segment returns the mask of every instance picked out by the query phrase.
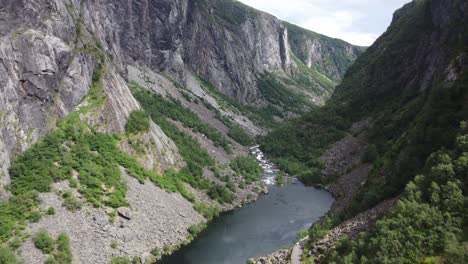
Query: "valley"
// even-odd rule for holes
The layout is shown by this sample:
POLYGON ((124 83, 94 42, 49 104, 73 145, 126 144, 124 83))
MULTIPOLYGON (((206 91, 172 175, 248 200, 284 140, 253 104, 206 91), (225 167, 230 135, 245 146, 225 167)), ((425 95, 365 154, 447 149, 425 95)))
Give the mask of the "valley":
POLYGON ((222 214, 211 223, 192 243, 158 262, 163 264, 220 263, 232 264, 245 262, 246 260, 268 254, 280 248, 291 245, 295 240, 298 232, 307 228, 325 214, 329 209, 333 200, 331 196, 327 191, 305 186, 294 178, 286 179, 282 185, 277 183, 278 172, 271 163, 264 159, 261 152, 258 148, 253 151, 257 156, 261 165, 265 170, 260 178, 268 188, 268 194, 260 197, 253 203, 222 214))
POLYGON ((468 115, 468 3, 457 0, 414 0, 397 10, 387 31, 370 47, 362 47, 309 31, 233 0, 102 0, 2 0, 0 7, 0 263, 54 264, 233 263, 267 264, 366 263, 409 263, 456 264, 467 263, 468 115))

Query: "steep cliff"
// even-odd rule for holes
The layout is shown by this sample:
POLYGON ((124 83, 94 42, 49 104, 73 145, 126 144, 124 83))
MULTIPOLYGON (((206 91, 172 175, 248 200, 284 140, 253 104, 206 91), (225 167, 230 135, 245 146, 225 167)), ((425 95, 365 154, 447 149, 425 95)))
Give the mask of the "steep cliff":
POLYGON ((468 95, 467 82, 468 64, 467 3, 463 1, 415 0, 396 11, 391 26, 350 68, 325 107, 313 111, 275 131, 264 140, 264 148, 286 169, 312 184, 327 184, 330 190, 336 195, 337 201, 330 214, 336 225, 374 206, 388 198, 399 196, 398 206, 367 234, 353 234, 350 238, 359 238, 355 244, 345 239, 335 245, 338 249, 322 248, 317 250, 314 243, 326 235, 333 223, 325 221, 309 230, 310 261, 322 263, 346 261, 352 263, 406 263, 433 262, 462 263, 467 261, 462 252, 466 244, 466 217, 462 216, 462 201, 467 196, 466 159, 466 121, 468 117, 468 95), (445 215, 440 219, 436 219, 435 215, 445 215), (455 207, 444 206, 453 202, 455 207), (427 224, 421 219, 431 219, 427 224), (397 246, 404 240, 405 246, 397 246))
POLYGON ((360 48, 320 36, 319 41, 311 32, 301 37, 312 43, 306 57, 294 54, 297 49, 290 42, 298 38, 288 33, 290 26, 272 16, 230 0, 135 0, 131 1, 29 0, 0 0, 0 196, 5 202, 0 203, 0 257, 2 261, 20 246, 21 258, 29 263, 43 262, 48 252, 50 261, 71 261, 70 249, 73 253, 73 261, 79 263, 107 263, 113 256, 133 255, 149 261, 158 257, 160 249, 167 253, 191 238, 201 222, 209 220, 219 212, 254 200, 263 189, 255 165, 251 174, 242 175, 229 164, 239 156, 246 156, 253 137, 264 133, 267 127, 284 118, 296 115, 313 106, 322 104, 331 94, 342 73, 361 52, 360 48), (43 228, 57 238, 56 243, 64 243, 48 251, 35 244, 35 236, 44 235, 43 228), (29 232, 33 234, 33 239, 24 235, 29 232))
MULTIPOLYGON (((165 71, 172 75, 181 83, 188 86, 193 74, 201 76, 212 83, 215 88, 225 94, 242 102, 264 101, 285 107, 298 103, 295 113, 304 106, 322 103, 330 94, 343 69, 351 64, 360 50, 342 42, 337 46, 329 47, 326 40, 313 45, 317 49, 305 59, 301 54, 302 59, 314 69, 312 73, 303 68, 300 61, 291 59, 290 39, 296 39, 295 34, 288 36, 288 27, 272 16, 252 9, 237 2, 224 0, 214 1, 99 1, 11 1, 3 0, 1 13, 2 59, 2 110, 2 137, 1 144, 6 145, 2 154, 2 175, 6 175, 10 157, 15 153, 21 152, 54 127, 54 122, 65 116, 77 106, 87 93, 92 81, 92 75, 97 62, 94 50, 88 50, 90 46, 99 44, 108 66, 104 77, 109 98, 106 114, 97 119, 99 123, 106 123, 106 127, 101 127, 102 132, 122 132, 126 117, 137 105, 125 92, 125 88, 116 96, 110 96, 117 91, 112 86, 121 87, 125 85, 120 76, 126 77, 127 64, 142 65, 156 72, 165 71), (276 73, 265 80, 259 85, 259 74, 266 72, 276 73), (283 102, 283 93, 290 92, 295 99, 283 102), (296 76, 302 80, 302 84, 294 81, 296 76), (284 84, 289 79, 294 83, 284 84), (331 55, 335 60, 329 61, 331 55)), ((8 177, 1 177, 4 184, 8 182, 8 177)), ((321 40, 329 38, 321 36, 321 40)))
POLYGON ((354 62, 357 57, 364 52, 365 48, 351 45, 350 44, 338 39, 333 39, 323 35, 310 31, 289 23, 284 22, 288 30, 289 42, 291 50, 305 65, 316 70, 336 82, 338 82, 342 79, 350 65, 354 62))

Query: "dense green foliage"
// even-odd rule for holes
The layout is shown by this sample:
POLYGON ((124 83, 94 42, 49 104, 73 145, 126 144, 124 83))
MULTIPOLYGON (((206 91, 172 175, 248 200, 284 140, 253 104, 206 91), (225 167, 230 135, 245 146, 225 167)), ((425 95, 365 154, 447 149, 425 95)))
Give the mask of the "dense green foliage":
MULTIPOLYGON (((373 166, 365 184, 361 186, 350 207, 332 218, 339 222, 345 220, 389 197, 394 197, 403 193, 396 209, 377 224, 373 230, 353 241, 345 238, 320 261, 324 263, 467 263, 467 215, 466 206, 468 181, 466 167, 466 135, 454 140, 460 132, 459 125, 468 115, 468 75, 465 62, 459 62, 460 54, 468 52, 467 35, 459 21, 453 18, 452 26, 442 29, 434 25, 432 1, 423 0, 412 2, 397 12, 391 27, 377 42, 362 55, 350 69, 326 106, 313 111, 276 129, 262 140, 262 147, 281 167, 295 176, 306 170, 312 170, 313 177, 307 176, 305 180, 313 178, 313 182, 320 177, 321 168, 319 158, 326 148, 346 135, 352 136, 351 123, 363 121, 368 148, 361 160, 373 166), (430 68, 421 57, 421 53, 445 57, 437 62, 437 68, 430 68), (447 81, 447 68, 458 77, 451 82, 447 81), (434 40, 435 32, 441 31, 445 33, 434 40), (429 38, 432 46, 427 46, 429 38), (429 75, 432 81, 426 81, 429 75)), ((332 225, 316 225, 309 231, 310 241, 322 237, 332 225)), ((460 1, 449 2, 449 17, 466 17, 458 13, 460 1)), ((462 122, 462 133, 466 133, 466 122, 462 122)))
POLYGON ((188 229, 189 234, 193 237, 195 237, 203 231, 206 227, 206 223, 198 223, 200 224, 195 224, 190 226, 188 229))
POLYGON ((0 249, 0 263, 11 264, 20 264, 23 262, 21 262, 17 259, 15 254, 13 250, 7 246, 1 246, 0 249))
POLYGON ((139 110, 135 110, 130 113, 128 120, 125 127, 127 133, 130 134, 136 134, 142 132, 144 132, 148 130, 150 126, 150 121, 148 116, 145 111, 139 110))
POLYGON ((339 139, 344 135, 344 131, 350 126, 350 122, 342 117, 330 106, 318 108, 306 114, 302 118, 291 120, 273 131, 267 136, 260 140, 262 149, 270 156, 280 169, 292 175, 297 176, 304 182, 310 184, 316 184, 321 182, 320 172, 322 167, 319 157, 327 146, 339 139))
POLYGON ((468 134, 460 136, 454 149, 450 151, 444 150, 433 153, 428 159, 423 170, 423 175, 416 176, 413 181, 408 183, 397 206, 390 215, 379 221, 374 229, 370 233, 361 234, 358 240, 341 245, 334 251, 329 252, 325 258, 327 262, 344 263, 409 263, 468 263, 468 217, 466 203, 468 199, 468 146, 464 145, 468 134))
POLYGON ((34 221, 37 217, 37 211, 33 209, 39 205, 39 198, 37 192, 28 192, 28 193, 12 196, 8 202, 0 201, 0 244, 2 244, 10 238, 15 235, 19 234, 21 230, 25 227, 24 224, 28 221, 34 221))
MULTIPOLYGON (((302 92, 289 88, 282 82, 280 77, 273 73, 264 73, 259 76, 258 81, 258 87, 263 96, 268 102, 277 107, 280 107, 286 111, 297 113, 302 113, 306 107, 310 106, 311 104, 306 98, 302 92)), ((291 83, 291 85, 295 85, 295 83, 291 83)), ((280 115, 280 117, 284 117, 284 115, 280 115)), ((291 82, 293 80, 288 80, 291 82)))
POLYGON ((42 230, 35 234, 33 238, 34 245, 39 249, 45 254, 49 254, 53 251, 55 246, 55 242, 53 238, 48 234, 46 230, 42 230))
POLYGON ((260 174, 262 173, 262 169, 258 164, 255 159, 249 156, 239 156, 234 159, 230 162, 230 166, 232 170, 236 172, 237 174, 242 176, 246 181, 248 183, 255 182, 253 181, 258 181, 260 178, 260 174))
MULTIPOLYGON (((367 129, 369 148, 363 160, 374 165, 368 180, 356 198, 350 210, 345 213, 348 217, 373 205, 385 198, 398 194, 409 180, 421 169, 426 158, 434 151, 443 146, 450 147, 460 121, 468 115, 467 90, 468 74, 459 67, 455 69, 460 78, 449 88, 445 87, 442 79, 433 81, 433 85, 424 92, 414 86, 424 82, 418 79, 418 83, 411 83, 411 87, 407 87, 408 78, 400 76, 423 76, 422 68, 414 66, 414 61, 421 59, 416 54, 422 40, 426 39, 434 29, 430 19, 430 1, 416 1, 398 12, 398 17, 384 35, 358 59, 350 69, 330 100, 325 107, 314 109, 309 113, 276 129, 262 141, 262 147, 280 166, 291 174, 297 175, 304 171, 311 170, 304 176, 298 175, 307 182, 316 183, 320 177, 320 163, 318 158, 329 145, 344 136, 352 123, 370 117, 376 120, 371 129, 367 129)), ((450 47, 466 41, 466 35, 448 34, 441 49, 446 50, 449 62, 457 54, 450 47)))
POLYGON ((110 262, 110 264, 133 264, 129 257, 113 257, 110 262))
POLYGON ((49 207, 46 212, 47 215, 55 215, 56 211, 54 207, 49 207))
POLYGON ((178 179, 187 182, 193 187, 201 189, 207 189, 210 197, 217 200, 221 203, 229 203, 233 201, 233 194, 228 191, 225 187, 213 184, 203 177, 203 168, 214 164, 214 162, 205 149, 201 147, 197 140, 178 129, 168 118, 179 121, 186 125, 203 133, 204 132, 211 136, 212 139, 217 138, 222 138, 226 140, 221 134, 201 121, 196 114, 185 108, 175 101, 170 101, 144 90, 136 84, 132 84, 132 91, 135 97, 150 116, 161 128, 167 136, 171 138, 176 144, 181 155, 187 163, 187 166, 179 172, 168 171, 165 176, 172 176, 169 178, 178 179))
POLYGON ((71 250, 70 241, 69 237, 65 234, 61 233, 63 234, 60 234, 55 242, 55 249, 54 251, 45 262, 47 264, 71 264, 73 259, 71 250))
POLYGON ((194 205, 194 209, 199 213, 204 216, 204 217, 207 221, 211 221, 214 218, 219 216, 220 210, 219 208, 215 207, 211 207, 206 204, 202 203, 195 203, 194 205))
POLYGON ((371 163, 375 161, 378 157, 378 151, 376 146, 372 144, 373 145, 369 145, 366 150, 362 157, 362 162, 369 163, 371 163))
POLYGON ((226 187, 219 185, 211 185, 208 191, 209 198, 216 200, 220 203, 222 204, 227 203, 232 203, 233 199, 234 201, 234 196, 226 187))
MULTIPOLYGON (((46 192, 50 190, 50 183, 71 178, 73 170, 77 172, 80 183, 79 190, 88 201, 97 207, 102 203, 112 207, 126 206, 125 198, 126 188, 120 177, 119 163, 115 158, 124 158, 124 154, 118 149, 116 139, 110 136, 101 135, 87 132, 85 126, 69 126, 65 124, 55 132, 48 135, 42 140, 16 159, 10 169, 10 173, 12 181, 11 190, 13 194, 18 195, 34 190, 40 192, 46 192), (114 191, 110 193, 106 192, 106 187, 113 187, 114 191)), ((67 204, 73 207, 77 205, 72 196, 64 197, 67 204)))
POLYGON ((151 115, 154 120, 160 120, 163 117, 178 121, 194 131, 203 134, 211 140, 212 140, 215 146, 222 146, 229 154, 231 151, 230 142, 218 131, 214 128, 205 123, 194 113, 189 109, 185 107, 179 102, 174 99, 166 99, 161 96, 145 90, 134 83, 132 85, 132 89, 136 98, 151 115), (157 113, 160 117, 156 119, 153 113, 157 113))
POLYGON ((229 138, 230 137, 240 144, 244 146, 248 146, 252 144, 253 143, 253 139, 246 133, 244 129, 237 125, 233 125, 230 129, 228 133, 229 138))

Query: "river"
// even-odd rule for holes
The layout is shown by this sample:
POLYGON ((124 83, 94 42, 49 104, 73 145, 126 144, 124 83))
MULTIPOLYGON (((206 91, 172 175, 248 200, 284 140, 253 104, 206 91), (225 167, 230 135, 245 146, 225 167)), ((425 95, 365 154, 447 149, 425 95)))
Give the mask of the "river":
POLYGON ((250 150, 264 170, 262 180, 269 186, 270 194, 262 196, 254 203, 232 211, 224 213, 209 224, 208 228, 201 233, 192 243, 168 256, 163 257, 157 264, 244 264, 250 258, 266 255, 293 243, 299 230, 307 228, 315 222, 329 210, 333 200, 331 194, 324 190, 305 186, 297 180, 281 186, 275 185, 275 178, 278 173, 273 164, 266 160, 258 147, 254 147, 250 150))

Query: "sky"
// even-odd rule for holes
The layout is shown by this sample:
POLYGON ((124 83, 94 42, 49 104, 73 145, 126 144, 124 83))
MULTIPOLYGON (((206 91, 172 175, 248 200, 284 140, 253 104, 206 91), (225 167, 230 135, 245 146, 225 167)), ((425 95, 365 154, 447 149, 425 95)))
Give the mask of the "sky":
POLYGON ((280 19, 287 21, 313 31, 332 37, 342 39, 355 45, 370 46, 387 28, 390 24, 394 11, 402 6, 411 0, 238 0, 241 2, 260 10, 274 15, 280 19))

